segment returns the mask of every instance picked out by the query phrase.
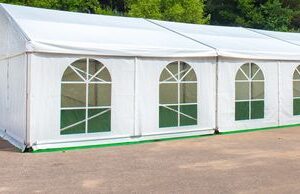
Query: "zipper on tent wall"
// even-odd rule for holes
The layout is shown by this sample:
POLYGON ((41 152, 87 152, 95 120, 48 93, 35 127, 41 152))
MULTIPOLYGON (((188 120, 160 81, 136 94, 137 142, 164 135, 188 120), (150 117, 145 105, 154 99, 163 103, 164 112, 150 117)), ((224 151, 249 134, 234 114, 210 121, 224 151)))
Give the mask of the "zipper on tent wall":
POLYGON ((138 116, 138 81, 138 60, 136 56, 134 59, 134 130, 132 138, 133 137, 141 137, 141 131, 139 127, 138 116))
POLYGON ((216 94, 215 92, 215 134, 219 134, 220 132, 219 133, 218 120, 218 98, 219 88, 218 90, 219 84, 218 82, 219 78, 219 56, 216 57, 215 74, 215 88, 216 86, 215 90, 216 94))
POLYGON ((277 87, 278 103, 278 111, 277 115, 278 114, 277 118, 278 126, 280 126, 280 112, 281 108, 280 95, 280 67, 281 63, 279 60, 277 63, 277 77, 278 81, 277 86, 279 87, 277 87))

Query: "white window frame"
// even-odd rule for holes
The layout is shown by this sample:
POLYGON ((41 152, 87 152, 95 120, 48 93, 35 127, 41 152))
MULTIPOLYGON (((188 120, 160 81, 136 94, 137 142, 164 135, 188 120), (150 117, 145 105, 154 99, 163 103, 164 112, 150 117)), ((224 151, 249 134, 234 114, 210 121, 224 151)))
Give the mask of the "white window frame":
POLYGON ((294 86, 295 82, 300 82, 300 78, 299 79, 295 79, 294 76, 295 73, 297 72, 299 76, 300 77, 300 71, 297 69, 300 68, 300 65, 298 65, 293 72, 293 80, 292 78, 293 82, 293 116, 299 116, 300 114, 294 114, 295 110, 294 109, 294 100, 300 99, 300 96, 295 97, 295 91, 294 93, 295 84, 294 86))
MULTIPOLYGON (((198 82, 197 75, 193 67, 187 63, 183 61, 174 61, 177 62, 177 74, 174 75, 167 67, 175 62, 170 63, 161 71, 160 76, 164 70, 167 70, 171 76, 166 79, 162 81, 159 81, 159 86, 162 84, 177 84, 177 103, 163 104, 159 103, 159 107, 163 107, 170 110, 177 113, 177 127, 183 127, 185 126, 180 126, 180 117, 181 115, 196 121, 197 125, 198 123, 198 114, 195 118, 191 116, 185 114, 181 112, 181 105, 196 105, 196 106, 198 110, 198 94, 197 96, 198 88, 198 82), (180 86, 185 83, 196 84, 197 91, 196 92, 196 102, 194 103, 181 103, 181 98, 180 100, 181 95, 180 86), (183 81, 183 80, 193 69, 196 77, 196 81, 183 81), (190 67, 186 70, 180 71, 180 63, 182 62, 188 65, 190 67), (177 106, 179 110, 174 110, 168 106, 177 106), (181 78, 180 77, 181 73, 183 73, 186 72, 181 78), (176 81, 167 81, 173 78, 176 81)), ((168 127, 160 127, 163 128, 170 128, 168 127)), ((159 97, 160 95, 160 89, 159 91, 159 97)))
MULTIPOLYGON (((75 107, 62 107, 62 103, 60 106, 60 111, 65 110, 86 110, 85 113, 85 119, 78 122, 70 125, 63 128, 60 128, 60 132, 61 132, 82 123, 85 123, 85 133, 77 133, 80 134, 90 134, 88 131, 88 121, 105 113, 111 111, 111 104, 110 102, 110 106, 90 106, 88 105, 89 101, 89 85, 92 84, 110 84, 112 89, 112 81, 105 81, 95 76, 99 75, 106 68, 111 78, 111 75, 109 71, 105 65, 97 60, 96 60, 92 58, 82 58, 87 61, 86 62, 86 72, 78 68, 73 66, 73 64, 83 59, 78 59, 68 66, 69 67, 83 80, 81 81, 61 81, 61 90, 63 84, 85 84, 86 88, 86 93, 85 106, 75 107), (94 60, 100 63, 103 66, 93 75, 89 74, 89 64, 90 60, 94 60), (92 109, 107 109, 91 117, 88 116, 88 111, 92 109), (85 77, 83 77, 79 72, 85 73, 85 77), (94 78, 98 80, 99 81, 90 81, 94 79, 94 78), (90 79, 87 77, 91 76, 91 78, 90 79)), ((96 132, 99 133, 104 133, 102 132, 96 132)), ((75 135, 77 134, 73 134, 71 135, 75 135)))
MULTIPOLYGON (((251 116, 252 110, 251 111, 252 102, 261 101, 265 101, 265 86, 264 84, 263 90, 264 94, 264 98, 260 99, 252 99, 253 94, 252 91, 252 83, 256 83, 263 82, 265 85, 265 77, 263 72, 259 65, 256 65, 258 64, 252 62, 248 62, 240 66, 238 70, 235 75, 235 90, 237 90, 236 85, 236 83, 248 83, 249 85, 249 99, 245 100, 237 100, 237 96, 235 94, 235 105, 236 107, 236 102, 249 102, 249 115, 248 119, 238 120, 235 121, 252 120, 251 116), (247 64, 249 64, 249 75, 251 76, 252 74, 252 65, 254 65, 258 67, 257 71, 254 73, 252 77, 249 77, 244 71, 242 68, 242 67, 247 64), (239 70, 242 72, 247 79, 245 80, 239 80, 236 78, 239 72, 239 70), (263 76, 263 80, 253 80, 260 70, 263 76)), ((235 115, 236 117, 236 113, 235 111, 235 115)), ((256 119, 255 117, 254 119, 256 119)))

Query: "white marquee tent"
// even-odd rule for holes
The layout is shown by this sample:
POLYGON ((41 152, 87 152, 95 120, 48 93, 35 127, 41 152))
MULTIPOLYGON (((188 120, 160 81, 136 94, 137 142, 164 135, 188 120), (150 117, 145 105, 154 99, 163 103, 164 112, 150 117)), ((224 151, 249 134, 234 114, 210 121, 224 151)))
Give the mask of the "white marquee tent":
POLYGON ((297 80, 300 75, 300 47, 295 43, 300 41, 298 34, 293 34, 296 39, 277 38, 252 29, 185 24, 133 18, 92 15, 0 4, 0 135, 21 149, 30 148, 36 150, 41 149, 118 143, 208 134, 213 134, 216 130, 220 132, 294 124, 300 123, 300 103, 299 99, 300 87, 297 80))

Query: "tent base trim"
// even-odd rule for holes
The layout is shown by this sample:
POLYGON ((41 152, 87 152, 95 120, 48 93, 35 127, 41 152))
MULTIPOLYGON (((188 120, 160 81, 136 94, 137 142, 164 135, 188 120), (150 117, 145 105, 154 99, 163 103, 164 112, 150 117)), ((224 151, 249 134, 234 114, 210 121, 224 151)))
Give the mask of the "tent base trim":
POLYGON ((225 132, 220 131, 221 136, 222 135, 225 135, 241 133, 253 132, 258 131, 271 130, 285 128, 295 127, 299 127, 300 126, 300 122, 299 124, 293 124, 285 125, 275 126, 260 128, 255 128, 245 129, 237 130, 223 131, 225 132))
POLYGON ((191 132, 187 132, 186 134, 182 133, 178 133, 162 135, 156 135, 136 137, 132 137, 115 139, 106 141, 104 140, 98 140, 86 142, 78 142, 77 145, 76 146, 76 142, 71 143, 71 144, 67 142, 63 143, 41 144, 37 144, 33 146, 32 147, 32 152, 34 153, 49 152, 53 152, 73 150, 87 149, 108 147, 128 145, 141 144, 162 141, 168 141, 184 139, 204 137, 214 135, 215 130, 213 129, 209 129, 207 130, 203 130, 191 132), (73 146, 68 146, 68 145, 72 145, 73 146))
MULTIPOLYGON (((27 149, 31 151, 30 152, 34 153, 57 152, 75 150, 88 149, 103 148, 107 147, 124 146, 140 144, 152 143, 162 141, 185 140, 183 139, 199 138, 211 136, 215 135, 214 130, 203 130, 199 132, 195 132, 198 134, 191 135, 191 133, 184 134, 175 134, 170 137, 162 137, 162 135, 150 136, 135 137, 127 138, 123 138, 119 142, 113 143, 107 143, 90 144, 78 146, 67 146, 63 145, 69 143, 60 143, 51 145, 53 148, 47 148, 48 144, 42 145, 36 145, 31 148, 33 149, 27 149)), ((298 124, 294 124, 278 126, 259 128, 248 129, 236 130, 221 132, 216 135, 226 135, 242 133, 246 133, 258 131, 270 130, 286 128, 295 127, 299 127, 300 123, 298 124)), ((0 129, 0 137, 9 142, 13 145, 17 147, 20 151, 25 152, 26 146, 18 141, 3 130, 0 129)))

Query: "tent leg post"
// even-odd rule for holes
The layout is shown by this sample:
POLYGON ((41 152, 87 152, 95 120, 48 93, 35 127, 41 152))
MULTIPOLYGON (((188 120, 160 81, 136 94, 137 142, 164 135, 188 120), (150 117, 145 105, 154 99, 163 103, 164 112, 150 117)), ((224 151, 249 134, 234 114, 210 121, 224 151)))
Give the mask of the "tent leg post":
POLYGON ((33 148, 31 146, 27 145, 26 145, 25 149, 22 151, 27 153, 28 152, 32 152, 33 150, 33 148))
POLYGON ((218 128, 215 128, 214 130, 214 134, 220 134, 220 132, 218 128))

